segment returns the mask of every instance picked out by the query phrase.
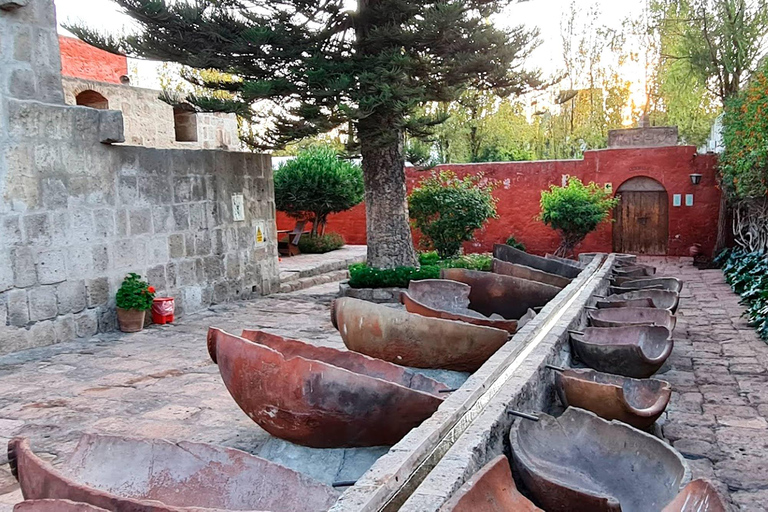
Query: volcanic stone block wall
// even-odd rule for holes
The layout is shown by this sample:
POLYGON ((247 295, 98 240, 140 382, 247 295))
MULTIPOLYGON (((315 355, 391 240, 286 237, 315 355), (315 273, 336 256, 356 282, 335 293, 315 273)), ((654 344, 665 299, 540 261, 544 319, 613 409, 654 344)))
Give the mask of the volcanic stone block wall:
POLYGON ((0 76, 3 80, 0 92, 0 354, 87 336, 116 329, 114 295, 126 273, 136 272, 147 278, 160 294, 176 297, 177 315, 197 311, 216 303, 272 292, 278 283, 274 195, 269 155, 200 150, 157 149, 113 144, 123 141, 123 118, 121 112, 64 105, 60 82, 52 84, 47 80, 57 72, 16 62, 16 55, 27 56, 7 34, 25 34, 47 35, 46 22, 55 27, 51 0, 32 0, 12 11, 0 10, 0 76), (19 72, 33 81, 31 100, 4 71, 19 72), (233 196, 242 195, 243 216, 233 217, 233 196))
POLYGON ((118 110, 122 112, 125 126, 125 140, 127 144, 159 148, 214 149, 237 150, 241 149, 236 118, 234 114, 218 113, 193 113, 196 125, 194 141, 176 141, 174 127, 174 110, 172 106, 159 99, 160 91, 118 84, 64 77, 62 81, 64 92, 64 100, 67 104, 76 105, 76 95, 84 91, 95 91, 107 99, 110 110, 118 110))

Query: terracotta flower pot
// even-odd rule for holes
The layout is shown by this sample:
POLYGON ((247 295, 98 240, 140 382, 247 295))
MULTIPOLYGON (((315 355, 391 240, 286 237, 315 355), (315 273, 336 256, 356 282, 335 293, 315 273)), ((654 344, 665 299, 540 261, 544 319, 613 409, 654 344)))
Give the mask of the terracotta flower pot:
POLYGON ((121 331, 128 333, 141 331, 143 329, 145 316, 145 311, 133 309, 124 309, 117 307, 117 317, 119 325, 121 331))

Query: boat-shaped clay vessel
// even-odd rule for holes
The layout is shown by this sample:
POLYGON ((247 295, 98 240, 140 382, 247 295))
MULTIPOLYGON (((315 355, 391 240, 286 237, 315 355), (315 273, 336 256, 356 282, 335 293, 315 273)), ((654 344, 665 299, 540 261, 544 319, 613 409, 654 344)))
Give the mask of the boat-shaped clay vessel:
POLYGON ((337 500, 338 492, 332 488, 288 468, 238 450, 206 444, 182 442, 176 444, 160 439, 142 439, 84 434, 75 450, 62 466, 56 468, 34 455, 26 438, 14 438, 9 443, 9 461, 26 500, 71 500, 116 512, 247 511, 325 511, 337 500))
POLYGON ((542 413, 537 421, 518 419, 509 433, 514 464, 527 488, 537 502, 548 512, 594 511, 607 512, 647 512, 661 509, 673 500, 690 478, 688 468, 682 456, 665 442, 651 435, 617 421, 607 421, 588 411, 570 407, 558 419, 542 413))
POLYGON ((649 278, 633 279, 625 278, 616 280, 612 293, 623 293, 629 291, 644 289, 659 289, 681 293, 683 286, 683 282, 677 278, 667 277, 647 277, 649 278))
POLYGON ((703 479, 698 479, 692 481, 678 494, 676 498, 663 509, 662 512, 727 512, 727 509, 716 489, 707 481, 703 479))
POLYGON ((679 304, 679 293, 670 291, 657 289, 644 289, 611 295, 605 298, 597 300, 596 305, 599 308, 650 307, 669 310, 673 315, 676 312, 679 304))
POLYGON ((530 254, 507 245, 499 244, 495 244, 493 251, 493 257, 500 260, 527 266, 550 273, 560 275, 573 280, 583 270, 575 264, 571 264, 530 254))
POLYGON ((589 311, 588 316, 591 325, 597 327, 617 327, 639 325, 654 325, 666 327, 671 333, 674 329, 676 324, 676 316, 672 314, 669 310, 652 307, 627 307, 623 308, 609 308, 593 310, 589 311))
POLYGON ((469 298, 470 302, 469 307, 474 310, 484 315, 489 316, 496 314, 506 319, 518 319, 526 314, 528 310, 544 306, 560 292, 561 288, 535 281, 489 272, 483 272, 458 268, 441 269, 441 278, 465 283, 471 287, 469 298))
POLYGON ((395 363, 418 368, 436 368, 469 372, 475 371, 509 339, 509 333, 504 330, 461 322, 427 317, 357 299, 346 297, 334 300, 331 309, 331 318, 334 325, 338 329, 345 344, 350 350, 395 363))
POLYGON ((465 482, 463 486, 441 507, 440 512, 543 512, 518 491, 512 476, 509 460, 503 455, 499 455, 487 464, 465 482))
POLYGON ((655 379, 636 379, 585 369, 565 369, 555 375, 556 389, 563 405, 581 408, 593 412, 604 419, 621 421, 634 427, 643 429, 652 425, 665 410, 671 397, 671 385, 667 382, 655 379))
POLYGON ((411 281, 407 291, 401 293, 400 299, 408 312, 430 317, 466 322, 471 324, 492 327, 505 330, 513 334, 518 330, 518 320, 507 320, 499 315, 486 316, 470 308, 470 286, 460 282, 444 279, 426 279, 417 281, 411 281))
POLYGON ((29 500, 19 503, 14 506, 13 512, 110 512, 103 508, 94 506, 86 503, 80 503, 67 500, 47 500, 29 500))
POLYGON ((500 260, 494 258, 492 262, 492 272, 499 274, 531 280, 558 287, 563 288, 570 284, 572 280, 556 274, 553 274, 527 266, 500 260))
POLYGON ((590 327, 585 329, 583 333, 572 332, 570 338, 574 354, 586 365, 598 371, 641 379, 650 377, 658 371, 672 352, 673 344, 669 330, 664 327, 654 326, 632 326, 628 327, 602 328, 590 327))
POLYGON ((208 333, 208 347, 212 360, 217 363, 223 381, 234 400, 249 417, 270 434, 297 444, 318 448, 329 448, 392 445, 434 412, 443 400, 439 390, 448 389, 445 385, 402 367, 356 353, 312 345, 259 331, 244 331, 242 338, 211 327, 208 333))
POLYGON ((571 259, 565 258, 548 253, 546 253, 545 258, 554 260, 559 261, 565 264, 577 267, 583 270, 586 266, 586 264, 578 260, 571 259))

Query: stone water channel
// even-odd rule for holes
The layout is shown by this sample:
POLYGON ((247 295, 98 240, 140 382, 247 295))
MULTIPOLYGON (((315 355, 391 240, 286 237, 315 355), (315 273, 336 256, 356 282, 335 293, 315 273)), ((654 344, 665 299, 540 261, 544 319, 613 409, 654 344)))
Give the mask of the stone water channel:
MULTIPOLYGON (((236 447, 285 465, 329 484, 348 480, 345 490, 331 511, 438 511, 465 481, 496 456, 509 451, 508 435, 515 418, 509 411, 542 412, 558 412, 562 410, 555 395, 553 373, 546 365, 571 366, 568 331, 586 326, 586 307, 593 303, 595 295, 605 295, 616 255, 597 255, 576 278, 542 309, 539 315, 519 331, 478 370, 470 376, 457 372, 422 370, 425 374, 459 389, 451 394, 434 414, 392 447, 337 449, 314 449, 297 446, 269 436, 248 434, 239 439, 221 440, 212 429, 201 440, 236 447)), ((241 314, 230 312, 250 307, 242 304, 201 318, 195 327, 185 329, 187 338, 208 323, 215 323, 234 332, 240 327, 255 327, 329 346, 339 345, 338 336, 328 335, 326 328, 311 327, 291 333, 284 322, 274 319, 243 323, 241 314)), ((236 410, 232 431, 260 430, 235 408, 228 408, 236 410)), ((320 295, 319 303, 297 308, 292 313, 315 315, 322 311, 327 295, 320 295)), ((215 366, 201 372, 199 365, 197 371, 216 382, 215 366)), ((163 435, 175 441, 172 420, 163 435)), ((69 434, 66 443, 71 447, 74 435, 69 434)), ((171 413, 157 417, 169 421, 171 413)), ((271 300, 273 307, 282 301, 271 300)), ((305 297, 317 292, 307 291, 305 297)), ((202 390, 201 382, 195 389, 202 390)))

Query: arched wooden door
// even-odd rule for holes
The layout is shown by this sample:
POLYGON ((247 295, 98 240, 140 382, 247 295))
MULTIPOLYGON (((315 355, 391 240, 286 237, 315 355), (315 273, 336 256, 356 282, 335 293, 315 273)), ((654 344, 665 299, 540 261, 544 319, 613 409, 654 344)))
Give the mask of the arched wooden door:
POLYGON ((623 253, 663 255, 667 254, 668 236, 668 195, 662 184, 648 177, 637 177, 624 182, 616 192, 620 197, 620 202, 616 209, 613 230, 613 251, 623 253))

